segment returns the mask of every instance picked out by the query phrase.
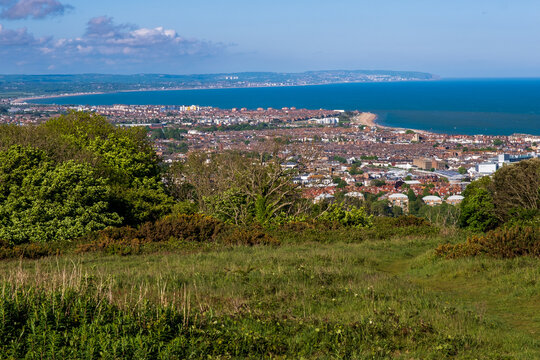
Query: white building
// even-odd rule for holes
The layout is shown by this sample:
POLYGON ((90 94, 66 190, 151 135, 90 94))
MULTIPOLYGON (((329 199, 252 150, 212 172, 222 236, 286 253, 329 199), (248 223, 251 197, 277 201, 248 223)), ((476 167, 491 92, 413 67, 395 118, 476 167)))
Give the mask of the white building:
POLYGON ((442 204, 442 200, 441 198, 437 196, 430 195, 422 198, 422 199, 427 205, 432 206, 438 205, 442 204))

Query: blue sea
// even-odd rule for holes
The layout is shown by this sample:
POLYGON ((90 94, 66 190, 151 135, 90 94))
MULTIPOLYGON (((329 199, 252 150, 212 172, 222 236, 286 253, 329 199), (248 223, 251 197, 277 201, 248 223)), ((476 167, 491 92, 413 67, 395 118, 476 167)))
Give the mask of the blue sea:
POLYGON ((188 105, 192 104, 225 108, 292 107, 314 109, 335 109, 368 111, 376 113, 380 124, 390 126, 411 128, 444 133, 465 134, 507 135, 517 133, 540 135, 540 79, 454 79, 450 80, 407 82, 338 84, 311 86, 195 90, 124 92, 36 100, 32 103, 49 104, 105 105, 120 104, 188 105))

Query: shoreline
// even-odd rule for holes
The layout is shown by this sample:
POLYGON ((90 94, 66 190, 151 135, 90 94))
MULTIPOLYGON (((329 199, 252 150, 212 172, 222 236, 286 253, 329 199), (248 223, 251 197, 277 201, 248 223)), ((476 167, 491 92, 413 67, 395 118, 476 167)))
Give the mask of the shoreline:
MULTIPOLYGON (((404 80, 402 81, 389 81, 387 82, 365 81, 336 82, 319 84, 285 85, 268 85, 246 86, 214 87, 192 87, 170 88, 163 89, 161 88, 139 89, 122 90, 107 92, 109 91, 100 91, 75 93, 53 94, 18 98, 10 101, 10 104, 15 106, 20 105, 25 105, 44 106, 51 105, 66 106, 75 105, 77 103, 60 105, 49 103, 40 104, 30 103, 26 101, 49 99, 57 99, 81 96, 116 94, 142 92, 174 91, 193 90, 216 90, 239 89, 264 88, 301 87, 307 87, 331 85, 346 84, 363 84, 386 83, 417 82, 429 82, 438 80, 404 80)), ((404 131, 411 130, 417 133, 422 134, 456 135, 479 136, 483 136, 506 137, 516 135, 540 136, 531 133, 519 132, 515 132, 511 134, 493 134, 487 135, 480 132, 476 133, 458 133, 418 129, 410 127, 397 127, 381 124, 380 114, 370 112, 366 112, 356 109, 361 112, 353 118, 353 123, 366 126, 397 131, 404 131)))
POLYGON ((427 134, 439 134, 431 131, 409 128, 395 127, 391 126, 383 125, 377 122, 379 117, 376 113, 368 112, 360 112, 357 116, 353 117, 353 123, 356 125, 363 125, 369 127, 375 127, 395 131, 403 131, 412 130, 417 133, 426 135, 427 134))
MULTIPOLYGON (((389 83, 414 82, 424 82, 437 81, 441 79, 433 79, 427 80, 417 79, 415 80, 385 81, 352 81, 334 82, 315 84, 301 84, 279 85, 266 85, 244 86, 214 87, 189 87, 167 88, 131 89, 106 92, 107 91, 100 91, 77 93, 68 93, 53 95, 42 95, 27 97, 17 98, 11 101, 11 103, 24 103, 27 101, 47 99, 73 97, 80 96, 98 95, 137 92, 150 92, 165 91, 214 90, 239 89, 260 88, 271 88, 294 87, 322 86, 327 85, 352 84, 356 84, 389 83)), ((33 104, 36 105, 54 105, 52 104, 33 104)))

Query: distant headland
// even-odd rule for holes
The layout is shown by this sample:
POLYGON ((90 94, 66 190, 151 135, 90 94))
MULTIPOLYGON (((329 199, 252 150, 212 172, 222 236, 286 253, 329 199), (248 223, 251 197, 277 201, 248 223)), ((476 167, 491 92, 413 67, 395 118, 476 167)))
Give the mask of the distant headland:
POLYGON ((113 75, 101 74, 45 75, 0 75, 0 98, 10 98, 19 101, 38 98, 88 94, 107 93, 123 91, 173 90, 192 89, 213 89, 236 88, 292 86, 318 85, 344 83, 416 81, 437 80, 438 76, 429 73, 409 71, 375 70, 326 70, 324 71, 309 71, 296 73, 260 72, 249 72, 182 75, 158 74, 113 75))

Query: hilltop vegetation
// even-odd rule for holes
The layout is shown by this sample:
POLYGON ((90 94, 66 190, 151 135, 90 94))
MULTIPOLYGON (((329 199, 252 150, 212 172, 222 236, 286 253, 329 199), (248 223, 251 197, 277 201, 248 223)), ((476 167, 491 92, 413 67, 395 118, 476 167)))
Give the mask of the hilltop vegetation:
POLYGON ((400 358, 527 359, 540 357, 540 271, 540 160, 529 160, 499 170, 494 176, 471 183, 461 207, 427 207, 410 193, 411 215, 405 216, 374 196, 362 201, 337 195, 334 202, 314 204, 301 196, 300 190, 292 181, 296 171, 287 169, 274 144, 258 153, 191 153, 185 161, 166 166, 159 161, 144 130, 115 128, 100 116, 72 113, 38 126, 0 126, 0 260, 0 354, 7 358, 86 358, 400 358))

